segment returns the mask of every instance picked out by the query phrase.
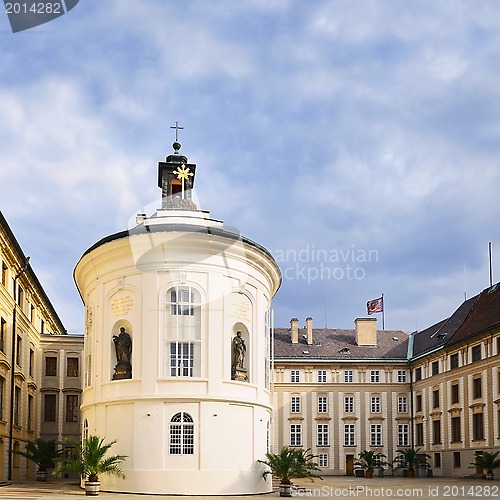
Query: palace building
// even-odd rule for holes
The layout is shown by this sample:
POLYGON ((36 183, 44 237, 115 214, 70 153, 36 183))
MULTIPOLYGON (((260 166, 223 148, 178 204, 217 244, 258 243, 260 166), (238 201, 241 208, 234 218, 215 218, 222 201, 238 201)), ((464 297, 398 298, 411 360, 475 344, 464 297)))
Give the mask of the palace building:
POLYGON ((83 336, 67 335, 64 327, 2 213, 0 211, 0 263, 1 267, 0 288, 0 480, 33 478, 36 467, 33 463, 12 451, 24 451, 27 443, 39 437, 53 439, 62 447, 66 438, 78 438, 80 434, 80 418, 79 414, 81 383, 80 371, 83 336))

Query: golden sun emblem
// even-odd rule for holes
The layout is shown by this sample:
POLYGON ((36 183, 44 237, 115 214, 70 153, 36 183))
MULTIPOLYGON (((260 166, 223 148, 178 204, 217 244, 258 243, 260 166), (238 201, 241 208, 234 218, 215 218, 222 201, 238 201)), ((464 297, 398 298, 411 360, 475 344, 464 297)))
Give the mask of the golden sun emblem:
POLYGON ((177 175, 177 179, 181 180, 182 182, 182 199, 184 199, 185 183, 186 180, 189 180, 189 177, 195 175, 190 171, 189 167, 187 167, 183 164, 177 168, 178 169, 173 172, 177 175))

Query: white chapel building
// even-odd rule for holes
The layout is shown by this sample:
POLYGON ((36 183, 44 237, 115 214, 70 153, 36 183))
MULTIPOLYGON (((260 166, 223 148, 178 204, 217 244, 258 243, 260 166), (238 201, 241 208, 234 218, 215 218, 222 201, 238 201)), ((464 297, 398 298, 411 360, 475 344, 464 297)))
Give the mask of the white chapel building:
POLYGON ((91 434, 118 441, 111 451, 129 456, 122 466, 127 479, 101 475, 101 489, 107 491, 158 494, 215 495, 255 494, 270 492, 273 486, 262 478, 263 465, 258 462, 269 449, 271 412, 269 315, 271 300, 281 283, 281 273, 274 259, 265 248, 225 227, 221 221, 210 218, 210 213, 197 208, 192 197, 196 168, 179 152, 180 146, 176 139, 173 152, 158 166, 158 184, 162 191, 161 207, 152 215, 139 217, 137 225, 131 229, 105 237, 86 251, 76 265, 74 277, 86 309, 84 354, 85 366, 81 413, 84 437, 91 434))

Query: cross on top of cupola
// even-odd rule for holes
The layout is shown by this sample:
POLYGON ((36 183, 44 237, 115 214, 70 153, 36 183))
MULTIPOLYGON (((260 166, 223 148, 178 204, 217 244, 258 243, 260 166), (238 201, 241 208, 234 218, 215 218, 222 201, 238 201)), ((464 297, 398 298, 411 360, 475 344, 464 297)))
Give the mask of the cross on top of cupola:
POLYGON ((162 190, 162 209, 170 209, 197 210, 197 206, 192 200, 192 191, 194 184, 196 169, 196 165, 188 163, 187 157, 179 153, 181 145, 178 141, 178 131, 183 129, 176 120, 176 125, 169 128, 175 129, 175 141, 173 144, 174 153, 166 157, 165 162, 159 162, 158 167, 158 185, 162 190))

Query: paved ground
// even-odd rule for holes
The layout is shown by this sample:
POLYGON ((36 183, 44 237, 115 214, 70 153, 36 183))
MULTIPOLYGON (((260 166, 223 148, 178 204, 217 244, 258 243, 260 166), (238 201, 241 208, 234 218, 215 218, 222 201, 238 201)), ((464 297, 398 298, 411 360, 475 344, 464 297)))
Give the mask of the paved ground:
MULTIPOLYGON (((306 481, 298 481, 299 488, 294 494, 295 498, 350 498, 371 499, 375 498, 416 499, 428 500, 441 499, 459 500, 472 499, 480 500, 493 499, 500 499, 500 480, 491 481, 470 479, 417 478, 388 477, 371 479, 348 477, 329 477, 321 481, 317 480, 313 483, 306 481)), ((74 483, 53 480, 46 483, 36 482, 17 482, 0 487, 0 500, 44 500, 83 499, 85 495, 84 491, 74 483)), ((103 500, 146 500, 167 499, 200 500, 200 497, 182 496, 121 494, 101 492, 99 498, 103 500)), ((249 498, 262 499, 280 498, 278 493, 253 497, 202 497, 207 499, 222 498, 230 500, 249 498)))

